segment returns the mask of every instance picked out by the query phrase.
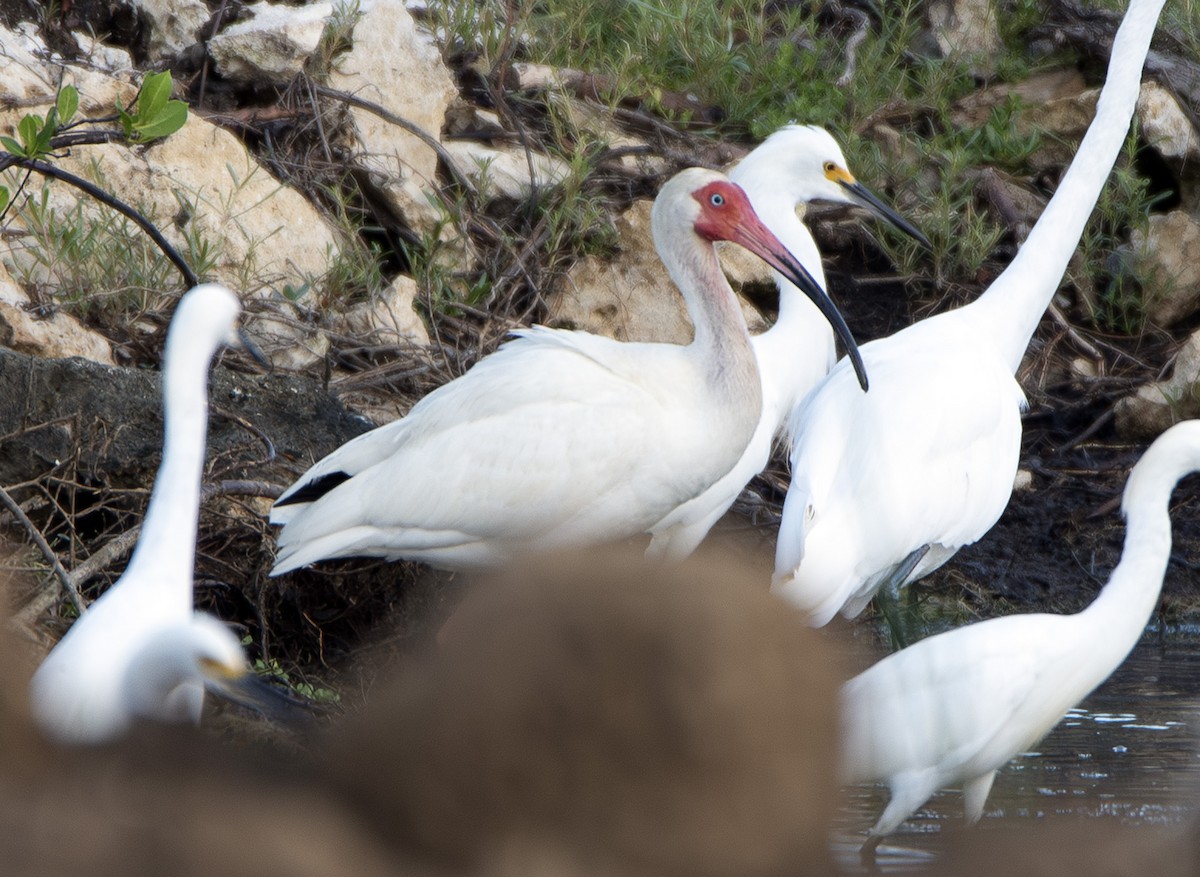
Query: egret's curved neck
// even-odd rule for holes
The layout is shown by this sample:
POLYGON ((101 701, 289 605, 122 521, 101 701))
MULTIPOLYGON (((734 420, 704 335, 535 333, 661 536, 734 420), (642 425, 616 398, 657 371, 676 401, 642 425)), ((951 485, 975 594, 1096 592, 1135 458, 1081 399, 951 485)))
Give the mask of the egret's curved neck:
POLYGON ((213 344, 178 330, 169 337, 163 381, 164 415, 164 435, 163 454, 137 547, 128 568, 141 573, 132 580, 159 583, 187 581, 187 605, 191 605, 191 585, 199 511, 200 491, 206 444, 208 364, 213 353, 213 344))
POLYGON ((972 306, 987 335, 995 341, 1015 372, 1044 311, 1050 303, 1124 141, 1140 90, 1141 72, 1158 16, 1165 0, 1132 0, 1114 40, 1107 77, 1097 104, 1095 116, 1057 190, 1012 263, 972 306))
MULTIPOLYGON (((757 214, 823 289, 827 288, 821 256, 811 233, 797 215, 795 205, 788 199, 746 189, 757 214)), ((774 326, 784 325, 785 329, 812 324, 816 326, 832 348, 834 343, 833 329, 810 299, 777 271, 773 271, 779 294, 779 313, 774 326)))
POLYGON ((1126 533, 1121 560, 1096 599, 1080 616, 1088 619, 1089 629, 1104 633, 1090 637, 1100 651, 1111 654, 1114 669, 1137 642, 1158 602, 1170 555, 1172 540, 1169 504, 1171 494, 1180 477, 1200 466, 1200 445, 1192 435, 1183 436, 1177 429, 1174 436, 1168 435, 1151 446, 1131 473, 1125 491, 1122 504, 1126 514, 1126 533))
POLYGON ((736 394, 749 393, 756 399, 760 394, 757 368, 750 344, 750 336, 738 302, 721 269, 713 247, 689 229, 680 236, 662 241, 656 229, 655 239, 660 256, 672 279, 683 295, 694 329, 694 337, 689 349, 708 367, 710 382, 736 394))
POLYGON ((1139 640, 1157 604, 1171 549, 1171 524, 1167 508, 1170 490, 1169 486, 1154 506, 1140 508, 1129 515, 1122 557, 1107 583, 1090 606, 1079 615, 1089 618, 1089 629, 1104 631, 1094 638, 1097 650, 1111 654, 1113 670, 1119 664, 1139 640))
MULTIPOLYGON (((779 295, 779 308, 775 322, 753 341, 761 372, 764 412, 781 421, 805 393, 828 372, 836 360, 836 345, 832 327, 812 301, 778 271, 773 271, 779 295)), ((759 186, 745 186, 757 214, 824 289, 826 284, 820 252, 809 230, 797 215, 794 202, 784 193, 766 192, 759 186)))

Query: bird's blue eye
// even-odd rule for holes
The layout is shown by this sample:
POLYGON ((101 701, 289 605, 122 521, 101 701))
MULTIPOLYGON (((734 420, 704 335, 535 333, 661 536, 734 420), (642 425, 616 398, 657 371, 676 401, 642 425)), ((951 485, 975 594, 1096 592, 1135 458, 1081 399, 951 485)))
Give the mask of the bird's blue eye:
POLYGON ((710 204, 715 207, 722 207, 725 202, 724 196, 718 193, 715 193, 710 196, 710 204))

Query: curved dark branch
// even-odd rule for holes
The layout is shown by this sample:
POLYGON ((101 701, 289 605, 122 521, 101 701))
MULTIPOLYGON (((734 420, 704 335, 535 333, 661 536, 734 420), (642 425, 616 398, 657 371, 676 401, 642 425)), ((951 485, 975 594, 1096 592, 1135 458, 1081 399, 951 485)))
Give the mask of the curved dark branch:
POLYGON ((130 219, 146 233, 180 272, 187 289, 196 286, 200 281, 196 274, 178 252, 165 238, 155 225, 139 212, 96 185, 80 177, 42 161, 28 159, 6 153, 0 155, 0 170, 10 166, 23 167, 48 177, 60 180, 81 190, 130 219))

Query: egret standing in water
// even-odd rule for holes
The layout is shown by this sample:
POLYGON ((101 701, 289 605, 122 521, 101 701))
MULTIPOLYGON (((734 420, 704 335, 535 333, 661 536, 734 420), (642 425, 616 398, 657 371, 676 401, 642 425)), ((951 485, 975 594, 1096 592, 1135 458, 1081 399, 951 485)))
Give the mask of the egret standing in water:
MULTIPOLYGON (((762 391, 762 409, 755 433, 734 468, 700 495, 682 504, 651 529, 653 536, 648 555, 678 560, 692 553, 718 519, 729 509, 747 483, 767 466, 775 438, 790 411, 813 386, 825 376, 836 360, 836 344, 830 324, 818 309, 787 277, 777 271, 774 276, 779 292, 779 310, 775 324, 751 340, 759 371, 762 391)), ((828 132, 817 126, 788 125, 773 134, 740 161, 729 177, 745 191, 756 213, 824 289, 825 281, 821 256, 808 229, 795 212, 800 203, 826 201, 863 207, 929 247, 929 241, 911 224, 886 205, 849 172, 841 148, 828 132)))
POLYGON ((892 797, 870 832, 863 852, 868 854, 941 787, 962 786, 966 820, 978 821, 998 768, 1029 748, 1122 663, 1139 639, 1158 601, 1171 550, 1170 494, 1181 477, 1200 468, 1200 421, 1193 420, 1173 426, 1154 442, 1130 473, 1121 503, 1127 526, 1122 558, 1099 595, 1088 608, 1074 615, 1028 614, 991 619, 932 636, 887 657, 846 683, 841 694, 841 769, 844 783, 887 782, 892 797))
POLYGON ((237 636, 214 617, 193 612, 193 571, 207 422, 207 373, 212 357, 223 344, 240 342, 236 327, 241 305, 234 293, 213 283, 194 288, 180 300, 168 331, 163 378, 164 422, 163 455, 138 543, 123 575, 73 625, 38 668, 31 682, 31 705, 35 720, 48 735, 65 743, 99 743, 121 734, 138 718, 167 722, 198 722, 206 686, 240 700, 257 701, 271 692, 251 671, 237 636))
POLYGON ((1059 187, 1013 261, 977 301, 917 323, 889 337, 863 345, 862 353, 873 382, 870 394, 855 393, 847 362, 838 362, 827 378, 791 413, 792 477, 784 506, 776 554, 774 589, 809 615, 812 625, 824 625, 838 612, 853 618, 880 588, 889 593, 939 567, 961 547, 979 539, 998 519, 1010 498, 1019 456, 1024 395, 1014 376, 1041 315, 1052 298, 1125 137, 1139 93, 1142 66, 1163 0, 1133 0, 1115 39, 1108 72, 1094 119, 1059 187))
POLYGON ((756 216, 742 190, 718 172, 691 168, 669 180, 655 201, 651 223, 657 250, 686 300, 696 333, 690 345, 623 343, 581 332, 533 327, 418 403, 406 417, 357 437, 311 467, 273 506, 271 520, 282 525, 275 575, 327 558, 364 555, 417 560, 451 568, 496 565, 520 553, 601 544, 645 533, 676 507, 704 491, 735 465, 758 426, 761 407, 759 377, 746 325, 713 250, 713 241, 730 240, 746 247, 798 285, 834 324, 855 362, 859 357, 849 331, 823 290, 756 216))

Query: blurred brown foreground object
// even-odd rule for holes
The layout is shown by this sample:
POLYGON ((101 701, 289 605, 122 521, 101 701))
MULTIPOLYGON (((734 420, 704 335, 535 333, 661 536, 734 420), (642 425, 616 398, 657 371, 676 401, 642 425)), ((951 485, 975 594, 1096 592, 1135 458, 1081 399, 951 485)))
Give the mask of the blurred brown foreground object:
POLYGON ((1066 875, 1088 875, 1094 877, 1195 877, 1200 874, 1200 821, 1194 818, 1186 824, 1165 826, 1131 826, 1114 819, 1083 821, 1059 819, 1043 825, 1021 829, 975 830, 958 833, 945 854, 928 872, 932 877, 1062 877, 1066 875))
POLYGON ((360 803, 361 814, 402 849, 424 850, 432 860, 488 875, 728 875, 819 874, 830 871, 826 837, 837 794, 833 755, 836 673, 817 636, 797 615, 741 573, 711 563, 664 570, 633 559, 588 554, 545 560, 480 583, 454 615, 441 650, 396 682, 373 691, 364 712, 336 735, 328 755, 331 772, 360 803))

